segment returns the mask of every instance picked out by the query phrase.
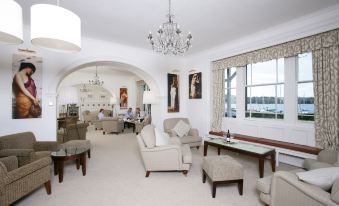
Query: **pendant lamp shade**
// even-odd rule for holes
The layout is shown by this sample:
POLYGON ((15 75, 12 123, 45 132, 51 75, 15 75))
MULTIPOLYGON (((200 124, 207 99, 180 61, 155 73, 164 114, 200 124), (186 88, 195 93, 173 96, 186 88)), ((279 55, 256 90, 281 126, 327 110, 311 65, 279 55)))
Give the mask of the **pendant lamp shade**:
POLYGON ((19 44, 23 43, 23 24, 22 9, 20 5, 16 2, 13 0, 1 0, 0 3, 0 42, 2 42, 12 44, 19 44))
POLYGON ((70 52, 77 52, 81 50, 81 23, 80 19, 77 15, 70 11, 61 7, 53 5, 47 4, 36 4, 31 7, 31 40, 32 44, 46 48, 59 51, 70 52))

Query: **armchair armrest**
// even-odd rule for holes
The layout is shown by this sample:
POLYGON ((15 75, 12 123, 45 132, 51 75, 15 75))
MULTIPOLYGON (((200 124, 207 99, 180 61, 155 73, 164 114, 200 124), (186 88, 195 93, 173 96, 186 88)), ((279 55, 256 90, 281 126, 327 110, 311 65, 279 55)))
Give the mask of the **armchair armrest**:
POLYGON ((58 147, 58 143, 55 141, 38 141, 34 143, 33 147, 35 151, 56 151, 58 147))
POLYGON ((8 173, 9 182, 7 184, 19 179, 40 169, 47 166, 51 166, 52 161, 50 157, 43 157, 45 158, 41 158, 29 164, 27 164, 19 168, 8 173))
POLYGON ((318 161, 325 162, 331 164, 335 164, 333 163, 337 162, 338 151, 332 150, 323 150, 319 152, 318 157, 318 161))
POLYGON ((283 171, 279 171, 274 174, 272 182, 271 191, 271 204, 279 206, 282 205, 299 205, 303 203, 313 203, 332 206, 337 205, 337 204, 333 202, 330 198, 330 194, 318 187, 310 184, 299 181, 296 175, 289 172, 283 171))
POLYGON ((193 128, 192 127, 189 131, 188 135, 193 136, 194 136, 198 137, 199 135, 199 131, 197 129, 193 128))
POLYGON ((8 173, 9 172, 13 170, 18 168, 18 161, 17 157, 13 156, 8 156, 10 157, 6 157, 0 158, 0 162, 6 167, 8 173))

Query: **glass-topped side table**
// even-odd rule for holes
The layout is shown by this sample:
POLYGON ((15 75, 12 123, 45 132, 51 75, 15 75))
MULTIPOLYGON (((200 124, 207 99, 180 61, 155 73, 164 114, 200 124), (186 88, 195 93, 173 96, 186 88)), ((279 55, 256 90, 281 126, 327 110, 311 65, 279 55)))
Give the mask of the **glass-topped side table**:
POLYGON ((54 163, 54 175, 59 175, 59 183, 63 182, 64 164, 65 161, 70 160, 76 160, 76 168, 79 169, 81 164, 83 176, 87 175, 86 174, 86 153, 89 149, 81 148, 67 148, 65 149, 61 149, 57 151, 51 153, 51 157, 54 163))

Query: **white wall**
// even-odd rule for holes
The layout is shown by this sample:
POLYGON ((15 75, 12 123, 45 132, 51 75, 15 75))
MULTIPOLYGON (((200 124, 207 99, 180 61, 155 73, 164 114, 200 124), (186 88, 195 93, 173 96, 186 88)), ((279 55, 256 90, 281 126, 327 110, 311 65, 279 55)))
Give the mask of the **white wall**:
MULTIPOLYGON (((56 94, 58 86, 62 79, 72 72, 82 68, 91 63, 100 62, 108 63, 113 62, 119 62, 130 65, 129 70, 144 79, 149 86, 157 95, 159 99, 159 103, 152 106, 153 123, 161 129, 163 118, 167 116, 167 108, 165 102, 161 101, 165 98, 166 88, 164 84, 166 80, 166 71, 173 68, 181 69, 183 64, 182 58, 166 57, 154 53, 150 50, 144 50, 113 43, 86 38, 82 37, 82 51, 74 54, 64 53, 59 53, 35 47, 30 44, 29 35, 29 28, 24 28, 24 44, 17 46, 0 44, 0 86, 1 90, 0 97, 0 125, 2 125, 0 129, 0 135, 10 134, 25 131, 33 131, 39 140, 56 140, 56 94), (42 114, 42 118, 36 119, 29 119, 13 120, 11 115, 12 79, 12 55, 19 48, 27 48, 37 51, 36 55, 43 57, 43 67, 42 114), (47 105, 50 101, 54 104, 51 106, 47 105)), ((183 109, 180 113, 185 114, 183 109)))

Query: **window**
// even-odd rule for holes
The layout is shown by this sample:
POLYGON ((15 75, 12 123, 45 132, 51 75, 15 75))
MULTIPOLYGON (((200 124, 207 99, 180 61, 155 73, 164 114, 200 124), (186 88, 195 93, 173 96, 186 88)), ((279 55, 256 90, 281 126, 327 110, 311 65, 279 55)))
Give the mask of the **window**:
POLYGON ((225 117, 234 118, 236 118, 236 69, 235 67, 231 67, 233 68, 225 69, 225 117))
POLYGON ((310 121, 314 121, 314 98, 313 87, 312 64, 312 53, 306 53, 302 54, 299 54, 297 58, 298 58, 297 69, 297 82, 298 98, 297 102, 298 108, 297 114, 298 112, 298 120, 310 121))
POLYGON ((282 58, 259 63, 247 65, 246 72, 246 82, 245 93, 246 97, 245 110, 245 117, 250 118, 259 118, 280 119, 284 119, 284 59, 282 58))

